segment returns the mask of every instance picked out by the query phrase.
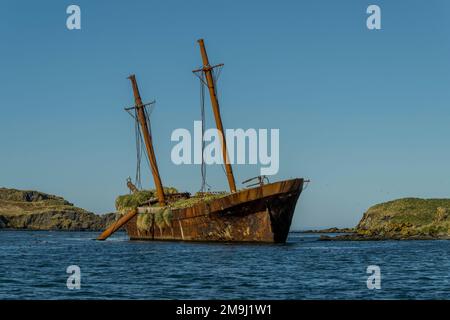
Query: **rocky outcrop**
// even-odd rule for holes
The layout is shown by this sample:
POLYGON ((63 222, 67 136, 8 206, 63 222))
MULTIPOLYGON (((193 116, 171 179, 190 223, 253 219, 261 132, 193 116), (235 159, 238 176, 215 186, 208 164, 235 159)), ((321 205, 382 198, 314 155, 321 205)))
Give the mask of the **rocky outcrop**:
POLYGON ((84 231, 100 231, 106 228, 115 220, 116 214, 114 213, 102 215, 96 215, 92 213, 86 213, 68 210, 58 212, 53 211, 38 213, 9 216, 2 216, 0 219, 3 219, 3 223, 0 223, 0 228, 20 229, 39 230, 61 230, 84 231))
POLYGON ((330 228, 317 230, 309 230, 301 231, 301 233, 353 233, 355 230, 355 228, 341 228, 334 227, 330 228))
POLYGON ((441 239, 450 239, 450 218, 448 213, 450 212, 450 199, 434 199, 404 198, 376 205, 367 210, 352 234, 331 237, 323 236, 321 240, 377 240, 394 239, 398 240, 441 239))
POLYGON ((97 215, 75 206, 61 197, 36 191, 27 191, 14 189, 0 188, 0 228, 39 230, 93 230, 97 231, 102 230, 109 226, 116 218, 116 213, 111 213, 103 215, 97 215))

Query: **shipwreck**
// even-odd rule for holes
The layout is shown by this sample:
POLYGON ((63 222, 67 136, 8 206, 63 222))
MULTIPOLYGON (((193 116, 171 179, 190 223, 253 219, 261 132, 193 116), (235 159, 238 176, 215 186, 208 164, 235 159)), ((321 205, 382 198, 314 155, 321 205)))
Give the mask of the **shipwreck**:
MULTIPOLYGON (((242 183, 252 183, 246 188, 237 190, 231 164, 227 160, 227 148, 216 89, 215 69, 220 68, 222 64, 210 66, 204 42, 201 38, 199 43, 203 66, 199 69, 193 71, 200 79, 209 95, 217 129, 221 137, 221 144, 225 170, 230 192, 212 192, 204 190, 205 184, 203 180, 201 192, 194 195, 163 187, 156 159, 150 127, 150 119, 146 109, 149 105, 142 102, 135 75, 130 76, 135 102, 134 106, 125 109, 135 117, 139 134, 142 138, 154 181, 156 191, 147 193, 140 203, 136 203, 125 210, 123 215, 99 236, 97 240, 104 240, 124 226, 131 240, 163 240, 196 241, 253 242, 282 243, 286 242, 297 201, 308 180, 298 178, 269 183, 266 177, 261 176, 246 180, 242 183)), ((129 179, 127 184, 132 195, 141 192, 129 179)), ((202 163, 202 177, 204 168, 202 163)))

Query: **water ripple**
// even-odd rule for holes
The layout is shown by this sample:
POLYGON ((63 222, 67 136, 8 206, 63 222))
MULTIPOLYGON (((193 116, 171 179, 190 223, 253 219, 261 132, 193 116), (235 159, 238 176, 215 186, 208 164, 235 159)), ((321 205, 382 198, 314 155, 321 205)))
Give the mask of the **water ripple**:
POLYGON ((171 242, 129 242, 125 234, 119 234, 104 242, 92 241, 97 234, 86 232, 55 232, 1 231, 0 236, 0 299, 446 299, 450 298, 450 262, 447 258, 450 253, 450 241, 320 242, 318 236, 296 234, 290 237, 287 245, 249 245, 171 242), (365 268, 370 265, 379 265, 382 273, 382 290, 368 290, 366 283, 368 275, 365 268), (66 286, 67 277, 66 268, 70 265, 78 265, 82 271, 81 290, 69 290, 66 286))

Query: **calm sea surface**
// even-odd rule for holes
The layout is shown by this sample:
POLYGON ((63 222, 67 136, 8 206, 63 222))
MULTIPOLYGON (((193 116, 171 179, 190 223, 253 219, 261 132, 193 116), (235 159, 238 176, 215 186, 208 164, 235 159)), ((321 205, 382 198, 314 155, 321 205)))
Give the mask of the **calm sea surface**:
POLYGON ((54 232, 0 231, 0 299, 450 299, 450 241, 323 242, 317 240, 319 235, 291 234, 286 245, 249 245, 171 242, 137 242, 128 240, 125 233, 121 233, 104 242, 92 241, 99 233, 81 232, 54 232), (77 264, 81 270, 81 290, 69 290, 66 285, 67 278, 66 267, 77 264), (368 290, 366 282, 369 275, 366 271, 369 265, 378 265, 381 269, 381 290, 368 290))

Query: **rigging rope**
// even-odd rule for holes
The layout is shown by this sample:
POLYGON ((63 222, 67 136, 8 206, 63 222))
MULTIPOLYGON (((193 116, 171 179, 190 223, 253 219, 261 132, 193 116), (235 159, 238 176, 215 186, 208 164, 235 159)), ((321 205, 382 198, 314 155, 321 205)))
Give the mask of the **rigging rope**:
MULTIPOLYGON (((146 156, 145 157, 150 168, 150 164, 148 156, 144 149, 145 145, 140 127, 137 106, 132 113, 131 110, 126 110, 130 116, 134 119, 135 131, 136 156, 136 165, 135 184, 138 189, 142 189, 141 174, 141 168, 142 156, 143 152, 146 156)), ((142 106, 147 123, 150 136, 151 134, 150 117, 151 111, 152 113, 153 108, 148 111, 146 106, 142 106)), ((154 105, 152 103, 151 107, 154 105)))
POLYGON ((136 165, 135 184, 137 188, 142 189, 141 178, 141 170, 140 165, 141 167, 142 147, 142 138, 139 126, 138 118, 137 113, 137 109, 133 109, 135 110, 135 117, 134 115, 135 121, 135 129, 136 149, 136 158, 137 162, 136 165))
POLYGON ((200 191, 204 193, 207 185, 210 188, 209 184, 207 184, 206 179, 206 165, 204 161, 204 155, 205 143, 204 139, 205 125, 205 93, 204 74, 202 71, 200 81, 200 99, 201 119, 202 123, 201 132, 202 149, 201 166, 201 174, 202 178, 200 191))
MULTIPOLYGON (((201 130, 202 144, 201 172, 202 178, 200 191, 204 192, 207 186, 209 191, 212 187, 207 183, 206 178, 206 165, 204 161, 204 155, 205 143, 204 139, 205 125, 205 88, 207 84, 205 80, 205 74, 202 70, 200 73, 201 74, 195 73, 200 81, 200 105, 202 126, 201 130)), ((218 70, 212 69, 211 72, 212 76, 215 86, 214 85, 215 95, 219 101, 217 86, 217 82, 221 74, 222 66, 218 66, 218 70)), ((224 164, 222 162, 221 166, 225 176, 227 176, 224 164)))
MULTIPOLYGON (((214 87, 215 93, 217 100, 219 100, 218 91, 219 93, 218 86, 218 82, 221 72, 223 66, 218 66, 217 71, 214 69, 211 70, 213 79, 215 85, 214 87)), ((227 177, 227 173, 226 172, 224 163, 222 163, 221 166, 222 170, 226 177, 227 177)), ((219 105, 219 113, 220 111, 220 103, 219 105)), ((225 134, 222 135, 224 135, 223 139, 225 139, 225 134)), ((223 120, 222 121, 223 123, 223 120)))

